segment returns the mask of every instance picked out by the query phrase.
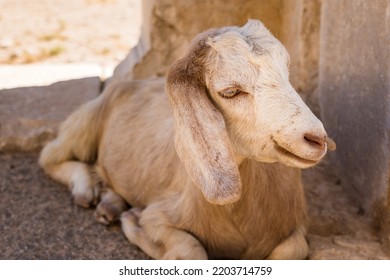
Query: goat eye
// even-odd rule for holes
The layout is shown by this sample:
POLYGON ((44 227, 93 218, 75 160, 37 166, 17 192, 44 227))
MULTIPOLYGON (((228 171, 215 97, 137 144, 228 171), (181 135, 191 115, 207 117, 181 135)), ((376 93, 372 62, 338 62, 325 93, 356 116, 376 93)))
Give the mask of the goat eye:
POLYGON ((236 88, 231 88, 233 89, 227 89, 219 92, 219 96, 220 95, 225 98, 231 98, 241 93, 242 92, 241 90, 236 88))

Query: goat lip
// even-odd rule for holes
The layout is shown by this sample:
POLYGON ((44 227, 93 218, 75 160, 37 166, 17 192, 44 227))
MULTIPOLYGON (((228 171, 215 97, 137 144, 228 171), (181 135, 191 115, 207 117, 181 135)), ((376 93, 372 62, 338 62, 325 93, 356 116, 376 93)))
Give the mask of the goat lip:
POLYGON ((320 161, 318 160, 308 159, 301 157, 282 147, 274 140, 275 148, 275 150, 285 158, 287 158, 295 162, 297 162, 301 165, 302 164, 306 166, 311 166, 316 164, 320 161))

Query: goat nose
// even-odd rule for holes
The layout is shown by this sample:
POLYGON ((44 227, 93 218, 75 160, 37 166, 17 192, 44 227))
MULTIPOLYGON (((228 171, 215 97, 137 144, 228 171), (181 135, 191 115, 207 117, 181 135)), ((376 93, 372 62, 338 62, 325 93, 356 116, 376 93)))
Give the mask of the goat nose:
POLYGON ((305 133, 304 136, 304 140, 311 146, 316 148, 323 149, 325 148, 326 140, 326 136, 321 136, 310 133, 305 133))

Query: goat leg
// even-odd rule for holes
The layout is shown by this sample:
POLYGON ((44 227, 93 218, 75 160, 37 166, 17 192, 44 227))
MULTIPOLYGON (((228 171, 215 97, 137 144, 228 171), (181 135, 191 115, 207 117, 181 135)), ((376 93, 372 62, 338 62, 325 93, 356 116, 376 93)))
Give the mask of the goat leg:
POLYGON ((152 205, 141 211, 139 208, 134 208, 122 214, 121 219, 123 232, 130 242, 134 244, 144 251, 146 254, 155 259, 208 259, 207 254, 205 250, 198 240, 192 235, 184 230, 173 227, 170 223, 167 223, 167 218, 162 212, 156 211, 158 207, 154 207, 152 205))
POLYGON ((66 161, 61 163, 53 165, 47 168, 46 172, 54 179, 68 186, 72 194, 75 204, 83 207, 88 208, 97 204, 99 197, 100 187, 92 175, 90 166, 84 163, 75 161, 66 161))

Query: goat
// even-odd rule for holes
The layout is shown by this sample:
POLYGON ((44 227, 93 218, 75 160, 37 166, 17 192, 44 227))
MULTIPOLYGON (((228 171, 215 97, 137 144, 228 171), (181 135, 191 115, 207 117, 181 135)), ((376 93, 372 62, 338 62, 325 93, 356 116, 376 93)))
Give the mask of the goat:
POLYGON ((58 136, 42 150, 39 162, 47 174, 70 188, 76 204, 86 207, 98 204, 94 215, 101 222, 107 224, 117 219, 121 219, 122 229, 127 239, 154 259, 197 259, 218 258, 241 259, 302 259, 308 256, 308 246, 305 238, 307 221, 305 200, 299 169, 316 165, 334 144, 327 134, 322 124, 305 104, 290 84, 288 73, 289 56, 282 44, 258 21, 252 20, 242 27, 225 27, 204 32, 197 36, 185 56, 173 64, 168 72, 165 96, 163 79, 157 78, 141 81, 128 81, 114 82, 96 99, 91 101, 69 116, 62 125, 58 136))

